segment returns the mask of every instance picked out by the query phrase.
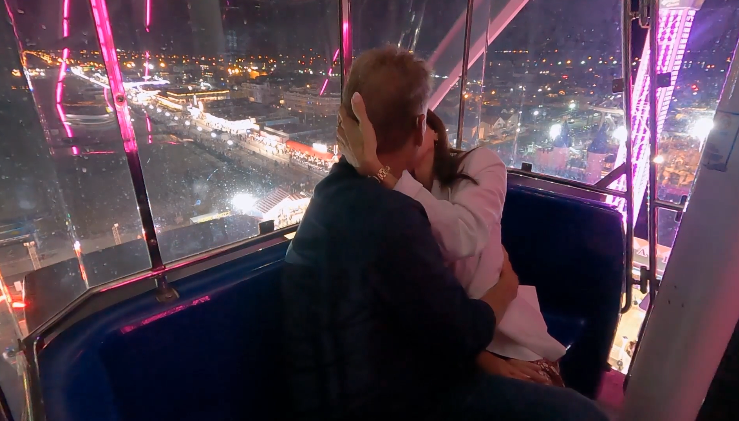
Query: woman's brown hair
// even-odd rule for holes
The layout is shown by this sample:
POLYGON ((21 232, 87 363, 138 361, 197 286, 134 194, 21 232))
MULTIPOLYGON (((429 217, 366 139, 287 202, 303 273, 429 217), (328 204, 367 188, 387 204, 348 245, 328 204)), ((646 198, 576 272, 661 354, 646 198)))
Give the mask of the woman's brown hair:
POLYGON ((467 174, 458 172, 462 162, 472 150, 465 152, 454 151, 450 149, 448 139, 447 132, 443 122, 432 110, 428 110, 426 119, 428 128, 437 133, 437 138, 434 143, 434 153, 433 172, 435 177, 439 182, 442 187, 450 187, 455 183, 461 180, 467 180, 477 185, 478 183, 475 179, 467 174))

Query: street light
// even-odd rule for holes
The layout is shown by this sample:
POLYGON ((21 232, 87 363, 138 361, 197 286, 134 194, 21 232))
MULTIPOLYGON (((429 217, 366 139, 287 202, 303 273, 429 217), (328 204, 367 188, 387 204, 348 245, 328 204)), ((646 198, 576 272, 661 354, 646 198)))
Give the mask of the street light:
POLYGON ((185 125, 188 126, 192 125, 191 124, 190 121, 185 121, 185 125))
POLYGON ((214 132, 210 132, 212 133, 210 134, 212 138, 216 138, 217 136, 218 135, 214 132))
POLYGON ((625 127, 623 126, 619 126, 613 131, 612 136, 615 139, 620 143, 624 143, 626 140, 627 136, 627 132, 625 127))
POLYGON ((549 134, 551 139, 556 139, 561 134, 562 130, 562 125, 560 124, 553 124, 550 129, 549 134))
POLYGON ((202 131, 202 127, 198 126, 197 129, 197 131, 202 131))

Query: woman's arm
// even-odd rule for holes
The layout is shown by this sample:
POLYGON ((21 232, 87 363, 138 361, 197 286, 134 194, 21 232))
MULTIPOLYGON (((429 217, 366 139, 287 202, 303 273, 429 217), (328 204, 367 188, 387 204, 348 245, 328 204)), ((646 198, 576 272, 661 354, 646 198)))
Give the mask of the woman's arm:
POLYGON ((460 180, 452 187, 449 201, 437 199, 408 173, 404 173, 395 185, 395 189, 413 198, 422 204, 429 218, 434 236, 439 244, 445 259, 453 261, 479 254, 487 243, 491 229, 500 226, 506 190, 506 169, 504 164, 492 150, 480 148, 471 152, 463 161, 462 170, 477 181, 477 185, 467 180, 460 180))

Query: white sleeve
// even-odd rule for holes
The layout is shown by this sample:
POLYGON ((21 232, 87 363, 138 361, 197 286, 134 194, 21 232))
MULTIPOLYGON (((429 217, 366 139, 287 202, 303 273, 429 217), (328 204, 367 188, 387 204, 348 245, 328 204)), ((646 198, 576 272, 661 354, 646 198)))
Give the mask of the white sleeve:
POLYGON ((453 261, 479 254, 488 242, 490 232, 493 227, 500 227, 506 190, 506 169, 504 164, 494 152, 485 148, 479 148, 470 153, 462 163, 461 171, 476 180, 478 184, 465 180, 458 181, 452 188, 449 201, 437 199, 406 171, 396 183, 395 189, 413 198, 422 204, 428 216, 433 234, 437 241, 446 260, 453 261))

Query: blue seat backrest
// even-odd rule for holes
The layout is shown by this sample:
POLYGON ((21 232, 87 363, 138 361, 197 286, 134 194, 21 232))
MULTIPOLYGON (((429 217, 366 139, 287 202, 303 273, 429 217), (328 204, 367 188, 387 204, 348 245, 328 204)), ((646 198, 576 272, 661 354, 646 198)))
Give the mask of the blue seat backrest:
POLYGON ((38 359, 46 414, 53 420, 222 420, 239 419, 264 420, 279 419, 279 400, 283 393, 280 344, 281 316, 279 281, 286 244, 280 244, 180 280, 173 284, 181 296, 175 302, 159 304, 152 293, 137 296, 96 313, 62 332, 39 352, 38 359))
POLYGON ((590 397, 595 396, 603 373, 606 369, 608 357, 619 318, 620 301, 624 271, 624 239, 620 213, 601 203, 542 191, 531 187, 509 186, 502 221, 502 239, 521 284, 536 286, 541 309, 549 323, 550 333, 562 341, 561 336, 552 332, 552 328, 560 330, 581 331, 561 362, 562 373, 567 385, 590 397))

